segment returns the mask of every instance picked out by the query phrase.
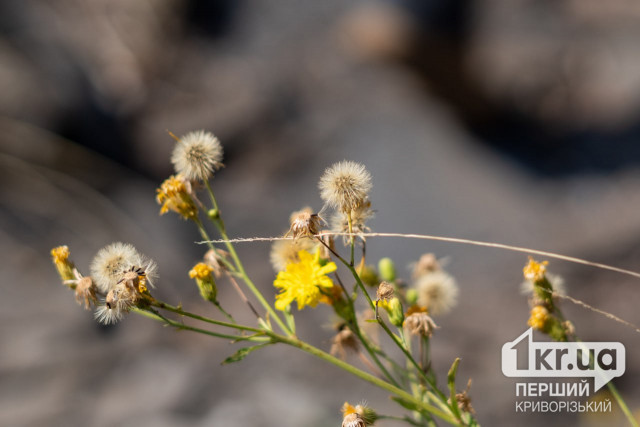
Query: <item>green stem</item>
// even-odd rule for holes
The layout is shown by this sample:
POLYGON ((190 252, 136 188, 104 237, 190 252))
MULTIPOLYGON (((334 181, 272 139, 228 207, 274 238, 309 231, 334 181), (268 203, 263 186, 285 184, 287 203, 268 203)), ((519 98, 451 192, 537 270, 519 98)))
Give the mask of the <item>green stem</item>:
POLYGON ((186 330, 218 338, 226 339, 234 341, 250 341, 257 342, 270 341, 270 338, 265 337, 247 336, 240 336, 223 334, 202 329, 183 324, 164 317, 158 313, 136 308, 131 309, 138 314, 152 319, 161 321, 172 327, 182 330, 186 330))
POLYGON ((223 222, 221 217, 217 202, 209 182, 205 180, 205 184, 214 208, 217 212, 217 218, 210 218, 217 228, 223 240, 225 240, 225 244, 236 266, 238 272, 248 287, 261 304, 280 327, 282 331, 291 336, 292 332, 277 314, 248 276, 234 246, 228 241, 229 239, 223 222))
POLYGON ((607 386, 610 392, 614 397, 620 408, 625 415, 629 422, 632 427, 638 427, 638 424, 635 418, 626 404, 623 398, 620 394, 615 386, 612 382, 607 382, 607 386))
POLYGON ((237 324, 235 320, 232 315, 222 308, 221 304, 217 301, 213 302, 213 303, 218 309, 231 323, 236 324, 237 324))
MULTIPOLYGON (((339 282, 344 292, 352 314, 353 318, 347 320, 351 328, 365 348, 367 352, 381 371, 391 383, 399 387, 397 382, 379 359, 365 336, 360 329, 356 318, 355 317, 355 305, 353 300, 340 280, 339 282)), ((316 236, 316 239, 328 249, 331 253, 348 267, 350 267, 343 258, 320 238, 316 236)))
POLYGON ((432 414, 454 425, 459 425, 458 421, 449 414, 428 403, 421 401, 405 391, 377 377, 359 369, 325 352, 295 338, 282 336, 269 332, 266 333, 275 341, 281 342, 292 346, 332 364, 378 387, 388 391, 400 398, 415 405, 423 410, 432 414))
POLYGON ((184 311, 181 309, 157 300, 151 303, 152 306, 176 313, 177 314, 195 319, 203 322, 235 329, 254 332, 257 333, 264 333, 264 330, 257 328, 250 327, 226 322, 219 321, 202 316, 192 313, 184 311))
POLYGON ((352 211, 350 210, 347 215, 348 225, 348 230, 351 235, 350 236, 350 264, 349 264, 352 268, 354 265, 354 255, 355 239, 352 233, 353 233, 352 220, 352 211))
POLYGON ((416 361, 413 357, 411 353, 407 350, 403 344, 402 340, 395 335, 388 327, 382 318, 378 317, 377 320, 380 325, 385 331, 392 340, 400 349, 403 353, 409 362, 414 366, 418 373, 420 377, 430 385, 433 390, 443 402, 446 402, 447 400, 446 396, 438 389, 436 385, 431 378, 429 378, 421 367, 416 361))
MULTIPOLYGON (((200 219, 196 217, 193 220, 197 227, 202 237, 207 244, 209 248, 217 253, 217 248, 211 243, 211 239, 206 230, 203 224, 200 219)), ((219 259, 225 266, 230 272, 236 272, 235 266, 228 261, 222 256, 219 253, 218 256, 219 259)))

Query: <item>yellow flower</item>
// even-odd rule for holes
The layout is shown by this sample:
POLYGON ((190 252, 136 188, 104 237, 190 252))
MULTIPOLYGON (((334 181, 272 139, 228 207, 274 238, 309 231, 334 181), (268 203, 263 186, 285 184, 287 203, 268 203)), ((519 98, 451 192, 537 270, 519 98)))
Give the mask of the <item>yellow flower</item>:
POLYGON ((69 259, 70 253, 68 246, 64 245, 52 249, 51 252, 52 259, 57 270, 60 276, 63 281, 72 280, 76 277, 73 273, 74 265, 69 259))
POLYGON ((320 289, 330 290, 333 286, 333 281, 326 275, 338 269, 334 262, 328 262, 323 266, 320 262, 320 252, 318 251, 313 255, 304 250, 298 252, 299 262, 294 262, 287 264, 285 271, 279 272, 274 283, 275 288, 281 288, 281 292, 276 297, 275 307, 279 310, 285 310, 294 300, 297 301, 299 311, 307 305, 315 307, 321 299, 323 295, 320 289))
POLYGON ((214 270, 212 267, 207 264, 203 263, 197 263, 189 272, 189 277, 191 278, 204 280, 210 277, 214 270))
POLYGON ((195 219, 197 216, 197 208, 190 194, 190 184, 180 175, 171 176, 162 183, 161 187, 157 189, 156 201, 161 205, 160 215, 166 214, 169 210, 176 212, 185 219, 195 219))
POLYGON ((535 329, 543 331, 547 322, 549 318, 549 312, 544 306, 536 305, 531 311, 530 317, 527 324, 535 329))
POLYGON ((195 280, 201 295, 206 300, 217 304, 217 289, 213 274, 214 272, 214 268, 207 264, 203 263, 197 263, 189 272, 189 276, 195 280))
POLYGON ((543 279, 545 275, 546 271, 546 266, 548 265, 548 261, 544 261, 540 263, 536 262, 532 257, 529 257, 529 263, 524 267, 523 271, 525 279, 529 280, 534 283, 543 279))

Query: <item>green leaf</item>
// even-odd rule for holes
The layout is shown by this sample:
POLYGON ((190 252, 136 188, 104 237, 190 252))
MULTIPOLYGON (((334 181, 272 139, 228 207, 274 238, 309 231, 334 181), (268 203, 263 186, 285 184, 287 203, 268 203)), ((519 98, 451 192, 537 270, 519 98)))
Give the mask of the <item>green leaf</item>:
POLYGON ((221 364, 223 365, 238 362, 242 360, 251 352, 271 344, 270 342, 250 347, 241 348, 235 353, 224 360, 221 364))
POLYGON ((453 363, 448 373, 448 384, 450 392, 450 396, 451 408, 456 418, 461 419, 461 415, 458 406, 456 395, 455 383, 457 371, 460 362, 460 358, 456 358, 453 363))

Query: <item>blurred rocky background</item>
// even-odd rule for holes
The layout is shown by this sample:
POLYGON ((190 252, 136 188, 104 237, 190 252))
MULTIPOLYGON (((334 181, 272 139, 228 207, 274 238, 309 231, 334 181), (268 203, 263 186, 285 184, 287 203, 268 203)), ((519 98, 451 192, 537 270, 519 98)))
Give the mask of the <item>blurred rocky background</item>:
MULTIPOLYGON (((170 214, 159 218, 154 190, 171 171, 169 158, 174 142, 167 134, 207 128, 217 134, 225 147, 225 168, 213 180, 231 236, 275 236, 288 229, 288 213, 306 205, 321 208, 316 182, 326 166, 345 158, 365 163, 373 176, 374 230, 442 235, 500 242, 563 253, 640 271, 640 55, 640 7, 635 1, 429 0, 367 1, 96 0, 4 1, 0 2, 0 239, 2 280, 0 306, 0 426, 338 426, 342 402, 366 400, 381 413, 399 413, 386 394, 302 353, 274 346, 252 354, 239 365, 219 366, 237 346, 167 329, 133 314, 115 327, 102 327, 76 305, 70 292, 61 286, 49 258, 50 247, 65 243, 84 272, 96 251, 112 241, 129 241, 160 263, 159 297, 208 314, 186 272, 204 252, 194 228, 170 214)), ((481 424, 489 426, 625 425, 622 415, 515 414, 515 382, 500 372, 500 347, 525 331, 528 312, 526 298, 518 291, 526 255, 476 247, 390 238, 369 240, 369 260, 392 255, 405 279, 410 277, 409 264, 427 251, 445 257, 461 288, 460 303, 453 312, 436 320, 441 327, 433 340, 434 366, 442 382, 454 357, 461 357, 460 384, 473 377, 471 396, 481 424)), ((639 325, 640 282, 622 275, 552 260, 549 269, 564 276, 569 294, 639 325)), ((637 332, 566 302, 565 309, 583 340, 621 341, 627 346, 627 372, 615 382, 633 409, 640 408, 640 349, 637 332)), ((328 307, 299 312, 300 335, 328 350, 332 333, 328 307)), ((256 281, 268 296, 274 275, 268 263, 268 243, 241 244, 240 248, 256 281)), ((249 323, 252 319, 230 289, 221 285, 222 303, 249 323)))

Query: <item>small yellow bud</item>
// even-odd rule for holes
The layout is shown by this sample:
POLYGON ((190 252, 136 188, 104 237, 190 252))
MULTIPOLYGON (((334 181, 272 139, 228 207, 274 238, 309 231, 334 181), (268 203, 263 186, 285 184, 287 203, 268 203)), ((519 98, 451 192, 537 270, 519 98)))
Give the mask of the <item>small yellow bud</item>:
POLYGON ((75 276, 73 272, 74 268, 74 264, 69 260, 70 252, 68 246, 64 245, 52 249, 51 253, 54 264, 62 280, 63 281, 74 280, 75 276))
POLYGON ((528 321, 528 325, 537 330, 544 331, 548 320, 549 320, 549 311, 543 306, 537 305, 532 308, 530 317, 528 321))
POLYGON ((394 326, 399 327, 403 326, 404 318, 403 308, 399 299, 393 296, 386 304, 385 308, 389 316, 389 320, 394 326))
POLYGON ((203 263, 197 263, 189 272, 189 277, 195 280, 201 295, 206 300, 217 304, 217 289, 213 274, 214 268, 207 264, 203 263))
POLYGON ((548 265, 548 261, 544 261, 540 263, 536 262, 532 257, 529 257, 529 261, 527 265, 523 268, 523 272, 525 279, 529 280, 535 283, 543 279, 545 275, 546 271, 546 266, 548 265))

